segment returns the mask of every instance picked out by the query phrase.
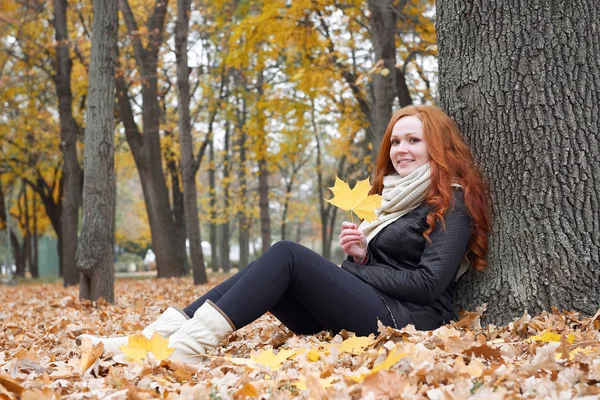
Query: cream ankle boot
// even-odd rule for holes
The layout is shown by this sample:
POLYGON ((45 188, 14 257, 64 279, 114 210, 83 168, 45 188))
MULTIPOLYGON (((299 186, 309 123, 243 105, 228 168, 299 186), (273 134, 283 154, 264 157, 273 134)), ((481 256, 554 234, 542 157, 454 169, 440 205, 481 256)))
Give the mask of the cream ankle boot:
POLYGON ((169 360, 174 360, 181 361, 192 364, 202 361, 202 355, 209 351, 214 350, 218 344, 232 332, 236 329, 229 318, 213 303, 208 299, 195 313, 193 317, 184 323, 182 327, 169 338, 169 348, 175 348, 173 353, 169 356, 169 360))
MULTIPOLYGON (((178 308, 170 305, 154 322, 141 331, 149 340, 155 331, 164 337, 169 337, 183 325, 189 318, 183 311, 178 308)), ((128 345, 128 336, 123 336, 106 338, 87 334, 82 334, 76 338, 77 345, 81 345, 84 338, 89 338, 94 346, 100 342, 104 343, 104 352, 109 352, 115 355, 122 353, 119 346, 128 345)))

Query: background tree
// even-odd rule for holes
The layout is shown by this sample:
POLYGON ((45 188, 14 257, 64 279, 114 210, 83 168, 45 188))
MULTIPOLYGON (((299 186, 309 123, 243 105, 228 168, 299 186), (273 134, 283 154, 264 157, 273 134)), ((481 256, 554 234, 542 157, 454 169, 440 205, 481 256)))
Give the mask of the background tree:
POLYGON ((175 212, 170 203, 169 192, 163 168, 160 138, 160 112, 158 80, 159 53, 164 40, 164 30, 168 4, 168 0, 157 0, 149 15, 143 31, 139 27, 132 8, 128 0, 120 0, 119 6, 122 13, 133 49, 135 68, 134 74, 139 74, 141 86, 142 108, 141 106, 142 132, 138 128, 131 102, 136 99, 130 96, 123 72, 116 79, 120 118, 124 126, 128 142, 136 163, 142 184, 152 237, 152 245, 155 253, 159 277, 181 276, 185 274, 185 235, 182 231, 184 226, 175 224, 175 212))
POLYGON ((480 0, 441 0, 437 2, 440 82, 440 103, 456 120, 481 163, 485 177, 490 184, 494 221, 490 244, 489 269, 483 273, 473 273, 460 281, 459 304, 468 309, 487 302, 489 320, 494 323, 505 323, 526 310, 535 314, 552 306, 594 314, 600 302, 599 278, 600 246, 598 223, 600 183, 599 116, 600 92, 599 33, 600 6, 596 0, 534 3, 525 0, 496 2, 492 13, 488 2, 480 0))
POLYGON ((52 21, 55 31, 56 42, 55 71, 53 75, 59 106, 61 149, 63 154, 63 161, 61 189, 62 200, 61 213, 61 246, 59 250, 63 275, 63 281, 65 286, 77 284, 80 280, 76 265, 76 259, 79 213, 79 208, 81 203, 82 173, 79 163, 77 152, 77 136, 79 127, 74 118, 72 107, 73 97, 71 85, 72 59, 71 61, 67 16, 67 0, 54 0, 54 13, 52 21))
POLYGON ((189 243, 194 284, 206 283, 207 279, 204 258, 201 245, 201 234, 198 214, 196 182, 196 173, 198 169, 194 156, 194 151, 191 130, 189 77, 188 54, 189 18, 190 10, 190 0, 177 0, 177 17, 175 39, 177 66, 178 112, 178 124, 184 194, 184 208, 185 212, 187 236, 189 243))
POLYGON ((89 97, 86 118, 84 160, 83 213, 83 222, 77 249, 77 267, 80 272, 80 298, 96 300, 102 297, 110 302, 114 301, 114 219, 115 194, 114 151, 115 67, 118 20, 118 0, 93 0, 93 10, 92 41, 89 78, 89 97))

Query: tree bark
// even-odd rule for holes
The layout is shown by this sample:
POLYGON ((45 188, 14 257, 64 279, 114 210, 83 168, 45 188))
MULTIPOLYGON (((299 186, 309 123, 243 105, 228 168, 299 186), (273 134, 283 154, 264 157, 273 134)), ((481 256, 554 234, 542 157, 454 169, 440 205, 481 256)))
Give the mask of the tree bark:
POLYGON ((190 0, 177 0, 177 17, 175 42, 176 46, 178 101, 178 121, 182 177, 184 192, 184 204, 187 238, 189 242, 191 266, 195 286, 207 282, 207 277, 201 243, 200 223, 198 213, 196 182, 196 170, 194 166, 193 143, 192 139, 190 113, 190 98, 189 75, 187 47, 188 41, 190 5, 190 0))
POLYGON ((457 122, 480 161, 491 190, 494 225, 490 240, 489 269, 483 273, 473 273, 462 279, 458 293, 458 305, 470 309, 487 302, 489 321, 498 324, 510 321, 525 311, 536 314, 553 306, 593 314, 600 303, 599 277, 600 238, 597 215, 600 211, 600 165, 599 142, 600 66, 597 55, 600 51, 599 8, 597 0, 581 0, 570 2, 497 1, 493 5, 484 0, 440 0, 437 4, 441 104, 457 122))
POLYGON ((375 73, 373 77, 371 106, 370 104, 372 128, 367 130, 371 137, 373 161, 376 157, 382 138, 392 113, 392 106, 397 95, 395 67, 396 63, 396 30, 398 15, 398 11, 392 0, 368 0, 368 7, 371 13, 369 24, 372 39, 375 61, 383 60, 383 70, 379 73, 375 73), (387 70, 387 74, 383 71, 387 70))
POLYGON ((179 242, 185 237, 177 231, 183 228, 175 224, 169 198, 169 194, 163 169, 159 133, 158 68, 158 54, 163 41, 164 27, 168 0, 157 0, 147 24, 149 34, 148 45, 144 48, 139 34, 139 30, 131 9, 127 0, 118 0, 133 45, 136 62, 140 70, 143 82, 141 91, 143 103, 142 112, 143 136, 140 132, 134 118, 124 79, 121 75, 116 79, 120 118, 124 125, 127 138, 140 176, 151 232, 153 249, 156 255, 158 277, 169 277, 185 275, 185 253, 180 250, 186 245, 179 242))
POLYGON ((115 185, 114 162, 114 129, 115 87, 114 79, 118 25, 118 0, 93 0, 92 44, 90 58, 88 98, 86 118, 84 158, 83 214, 82 228, 77 249, 77 266, 80 272, 80 298, 94 301, 103 298, 112 303, 114 299, 114 229, 115 185))
POLYGON ((67 26, 67 0, 54 0, 54 15, 53 24, 55 29, 56 47, 55 75, 53 76, 59 103, 59 112, 61 143, 61 148, 63 155, 63 177, 61 219, 61 264, 64 286, 74 285, 79 282, 79 275, 76 265, 76 261, 78 218, 81 192, 81 169, 78 162, 76 145, 77 139, 77 126, 72 114, 72 94, 70 82, 71 76, 71 61, 69 51, 70 47, 67 26))

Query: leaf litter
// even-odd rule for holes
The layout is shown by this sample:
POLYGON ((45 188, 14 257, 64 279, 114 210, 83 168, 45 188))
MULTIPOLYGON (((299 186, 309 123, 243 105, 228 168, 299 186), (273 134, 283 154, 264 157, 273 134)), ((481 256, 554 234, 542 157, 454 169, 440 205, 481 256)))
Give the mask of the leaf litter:
POLYGON ((540 398, 565 399, 575 397, 600 398, 600 312, 592 317, 583 317, 575 312, 554 310, 531 318, 527 313, 505 326, 481 326, 480 319, 486 307, 464 314, 459 321, 432 331, 418 331, 411 326, 398 330, 380 325, 378 335, 359 337, 345 331, 335 334, 324 332, 312 336, 294 335, 269 314, 231 335, 224 344, 197 366, 164 360, 166 345, 157 338, 129 343, 147 353, 157 352, 159 356, 143 357, 137 362, 122 364, 103 352, 102 345, 75 345, 76 335, 87 333, 109 336, 135 335, 170 305, 184 306, 219 282, 193 287, 191 278, 131 281, 116 281, 116 303, 79 301, 77 287, 65 288, 58 284, 46 284, 2 287, 0 294, 0 399, 241 399, 250 398, 273 399, 462 399, 540 398))

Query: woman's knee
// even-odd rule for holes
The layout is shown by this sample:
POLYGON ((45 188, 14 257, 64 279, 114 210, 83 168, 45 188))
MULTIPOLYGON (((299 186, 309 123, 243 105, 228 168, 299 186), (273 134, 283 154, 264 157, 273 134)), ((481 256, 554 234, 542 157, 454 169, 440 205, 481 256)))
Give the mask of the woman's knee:
POLYGON ((292 241, 285 240, 281 240, 274 243, 269 249, 270 251, 280 253, 288 253, 286 252, 292 253, 303 246, 296 242, 292 241))

